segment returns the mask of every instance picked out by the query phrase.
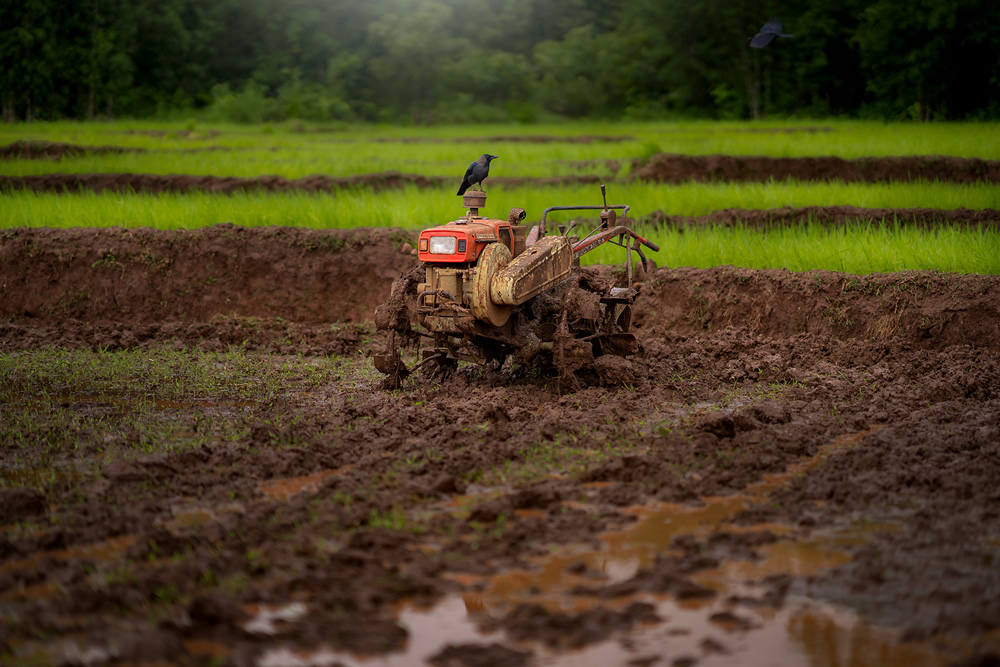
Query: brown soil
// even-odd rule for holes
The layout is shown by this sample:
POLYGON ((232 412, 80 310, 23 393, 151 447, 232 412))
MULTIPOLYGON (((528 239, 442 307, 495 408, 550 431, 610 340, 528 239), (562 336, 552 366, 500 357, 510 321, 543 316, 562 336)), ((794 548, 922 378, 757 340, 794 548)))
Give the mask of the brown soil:
MULTIPOLYGON (((1000 161, 931 156, 846 160, 831 157, 815 158, 781 158, 726 156, 688 156, 659 154, 646 162, 636 161, 628 180, 679 183, 690 181, 763 181, 776 179, 861 181, 865 182, 931 180, 969 183, 976 182, 1000 182, 1000 161)), ((223 193, 252 190, 272 192, 300 191, 309 192, 331 192, 346 188, 370 188, 377 192, 405 187, 433 188, 450 187, 454 179, 390 171, 342 178, 314 175, 296 179, 273 176, 250 178, 181 175, 95 173, 91 174, 65 174, 59 173, 25 176, 0 176, 0 190, 25 189, 44 192, 103 191, 156 193, 163 192, 180 193, 196 191, 223 193)), ((537 187, 594 184, 607 180, 597 175, 576 175, 550 178, 491 178, 490 182, 511 188, 528 186, 537 187)), ((617 168, 617 162, 609 161, 605 166, 617 168)))
POLYGON ((13 229, 0 234, 0 317, 28 318, 35 321, 72 319, 93 322, 140 324, 207 322, 216 317, 238 314, 243 317, 266 318, 280 317, 302 323, 358 322, 372 319, 370 313, 384 299, 385 289, 402 269, 412 265, 410 234, 396 230, 367 229, 322 231, 292 228, 243 228, 228 223, 198 230, 161 231, 149 229, 13 229))
POLYGON ((1000 211, 993 209, 976 210, 961 208, 948 210, 919 208, 885 209, 844 206, 787 207, 766 210, 748 209, 725 209, 694 217, 670 215, 658 210, 640 220, 656 227, 671 228, 682 228, 690 226, 746 226, 756 229, 762 229, 774 226, 793 226, 809 223, 828 225, 842 225, 849 222, 882 221, 908 226, 927 227, 944 224, 997 228, 1000 224, 1000 211))
MULTIPOLYGON (((341 178, 316 175, 295 179, 273 176, 249 178, 182 175, 131 174, 98 173, 94 174, 64 174, 60 173, 26 176, 0 176, 0 190, 23 189, 42 192, 107 191, 113 192, 178 193, 201 191, 226 194, 242 191, 259 190, 270 192, 300 191, 305 192, 330 192, 347 188, 370 188, 376 192, 407 187, 432 188, 452 186, 454 179, 389 172, 341 178)), ((601 179, 596 174, 548 178, 490 178, 491 184, 502 184, 508 187, 569 185, 598 183, 601 179)))
POLYGON ((22 141, 14 142, 6 146, 0 146, 0 159, 43 159, 58 160, 64 157, 76 157, 88 154, 97 154, 108 153, 117 154, 129 152, 144 152, 144 149, 112 146, 83 146, 64 143, 40 141, 22 141))
POLYGON ((981 182, 1000 183, 1000 161, 940 156, 876 157, 849 160, 837 157, 778 158, 774 157, 717 155, 697 156, 670 154, 658 154, 647 160, 636 159, 628 180, 667 183, 682 183, 690 181, 711 182, 753 182, 790 179, 809 181, 878 182, 923 180, 968 183, 981 182))
POLYGON ((129 174, 98 173, 94 174, 63 174, 59 173, 19 177, 13 176, 0 176, 0 189, 26 189, 45 192, 84 191, 105 192, 181 193, 199 191, 227 194, 247 190, 261 190, 269 192, 303 191, 308 192, 328 192, 344 188, 361 187, 370 188, 377 192, 409 186, 424 187, 437 187, 445 184, 445 179, 393 172, 345 178, 334 178, 318 175, 292 179, 276 176, 248 178, 183 175, 129 174))
MULTIPOLYGON (((393 277, 415 265, 394 231, 323 232, 219 226, 198 232, 13 230, 0 237, 0 354, 59 347, 215 346, 259 327, 255 344, 277 364, 343 353, 344 380, 245 408, 245 433, 234 442, 107 460, 107 440, 81 438, 71 451, 51 452, 43 441, 3 445, 0 553, 0 656, 70 664, 107 661, 251 664, 313 654, 313 664, 349 663, 343 652, 372 653, 427 647, 408 664, 533 664, 592 646, 614 650, 617 664, 686 664, 730 655, 737 663, 771 617, 785 622, 799 605, 831 601, 893 631, 887 645, 897 657, 926 648, 937 665, 960 659, 987 661, 1000 649, 1000 495, 1000 278, 916 272, 864 277, 825 272, 661 269, 646 279, 633 314, 643 352, 632 359, 630 381, 559 394, 557 377, 467 366, 442 381, 414 374, 397 391, 379 391, 365 351, 373 306, 387 295, 393 277), (601 569, 607 555, 555 569, 569 584, 555 604, 526 583, 501 602, 487 583, 500 572, 526 582, 559 544, 599 550, 609 531, 633 527, 637 504, 688 503, 666 513, 676 519, 711 497, 736 498, 769 474, 810 461, 738 514, 719 516, 674 538, 649 561, 618 577, 601 569), (815 571, 787 569, 724 597, 704 579, 731 566, 759 561, 776 546, 810 544, 848 526, 862 530, 863 538, 840 546, 843 559, 815 571), (442 644, 421 644, 436 631, 418 623, 420 605, 458 599, 462 623, 488 634, 463 636, 449 625, 442 644), (543 462, 549 475, 519 478, 516 471, 543 462), (704 609, 706 627, 688 624, 693 609, 704 609), (28 480, 24 460, 48 472, 28 480), (666 638, 655 650, 642 643, 651 635, 666 638), (936 644, 902 644, 934 635, 936 644)), ((847 642, 864 652, 877 634, 830 635, 807 614, 787 622, 812 664, 832 661, 847 642)), ((100 408, 90 399, 67 398, 63 409, 82 415, 100 408)))

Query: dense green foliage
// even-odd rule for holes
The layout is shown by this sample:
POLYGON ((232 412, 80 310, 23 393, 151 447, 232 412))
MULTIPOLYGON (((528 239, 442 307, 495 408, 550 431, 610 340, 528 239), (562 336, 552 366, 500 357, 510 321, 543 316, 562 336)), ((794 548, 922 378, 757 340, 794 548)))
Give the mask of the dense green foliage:
POLYGON ((720 0, 372 0, 219 0, 207 3, 194 0, 6 0, 0 6, 0 104, 5 120, 184 115, 199 113, 220 120, 251 122, 289 119, 413 122, 534 121, 555 116, 645 118, 678 114, 725 118, 844 115, 886 119, 1000 118, 1000 4, 992 0, 778 0, 731 3, 720 0), (795 39, 780 39, 761 51, 748 48, 747 40, 770 16, 779 16, 795 39))

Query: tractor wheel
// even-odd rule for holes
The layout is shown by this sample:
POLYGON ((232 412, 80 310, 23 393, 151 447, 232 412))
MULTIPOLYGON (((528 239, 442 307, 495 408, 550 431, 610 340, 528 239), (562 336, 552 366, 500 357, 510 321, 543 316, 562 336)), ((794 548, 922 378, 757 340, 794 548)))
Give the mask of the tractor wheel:
POLYGON ((472 289, 471 312, 476 319, 496 326, 501 326, 506 323, 510 315, 512 306, 498 305, 491 300, 491 286, 494 275, 511 261, 511 254, 507 247, 500 243, 491 243, 482 251, 476 265, 476 270, 472 282, 472 289))

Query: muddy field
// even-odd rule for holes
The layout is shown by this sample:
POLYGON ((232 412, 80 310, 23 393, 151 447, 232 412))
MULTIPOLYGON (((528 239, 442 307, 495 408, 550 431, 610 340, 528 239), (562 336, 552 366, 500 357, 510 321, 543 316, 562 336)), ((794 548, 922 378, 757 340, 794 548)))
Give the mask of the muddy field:
POLYGON ((1000 224, 1000 211, 993 209, 870 208, 849 206, 811 206, 807 207, 786 207, 764 210, 758 210, 735 208, 719 210, 700 216, 671 215, 658 210, 642 218, 641 222, 664 228, 709 227, 722 227, 745 226, 752 229, 762 230, 772 227, 814 224, 833 226, 859 221, 881 221, 894 222, 903 227, 915 227, 928 228, 943 224, 984 228, 997 228, 1000 224))
POLYGON ((99 664, 109 661, 255 665, 735 665, 988 665, 1000 654, 1000 278, 917 272, 862 277, 839 273, 665 268, 644 277, 634 315, 641 353, 596 372, 581 372, 576 392, 545 371, 464 365, 446 379, 414 374, 397 391, 381 391, 368 351, 384 342, 371 321, 395 276, 415 265, 405 232, 250 229, 222 225, 200 231, 14 230, 0 234, 0 508, 0 656, 10 663, 99 664))

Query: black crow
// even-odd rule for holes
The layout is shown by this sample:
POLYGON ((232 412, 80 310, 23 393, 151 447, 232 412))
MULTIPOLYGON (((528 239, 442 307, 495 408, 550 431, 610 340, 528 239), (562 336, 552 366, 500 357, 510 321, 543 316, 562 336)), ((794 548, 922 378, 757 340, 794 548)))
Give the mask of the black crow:
POLYGON ((760 30, 760 32, 750 39, 750 46, 753 48, 763 48, 777 37, 782 37, 791 38, 795 35, 781 33, 782 23, 776 19, 770 19, 760 30))
POLYGON ((463 181, 457 193, 460 196, 464 194, 468 188, 475 184, 479 184, 479 190, 482 191, 482 183, 489 175, 490 162, 499 157, 495 155, 484 154, 474 162, 471 163, 464 176, 463 181))

